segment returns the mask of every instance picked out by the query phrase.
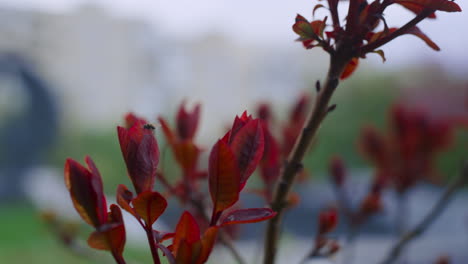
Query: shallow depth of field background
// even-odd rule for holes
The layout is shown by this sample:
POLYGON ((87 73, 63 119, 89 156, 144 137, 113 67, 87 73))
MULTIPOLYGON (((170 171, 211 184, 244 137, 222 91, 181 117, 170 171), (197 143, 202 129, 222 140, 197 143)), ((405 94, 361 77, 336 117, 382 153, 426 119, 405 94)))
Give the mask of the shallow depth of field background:
MULTIPOLYGON (((291 1, 220 1, 210 0, 188 1, 133 1, 1 0, 0 5, 0 55, 13 54, 25 63, 48 84, 47 106, 54 114, 55 121, 41 115, 41 111, 28 111, 37 99, 35 94, 21 86, 9 67, 0 69, 0 140, 0 159, 7 160, 11 153, 22 153, 8 148, 24 148, 25 155, 18 155, 19 163, 24 165, 26 199, 0 196, 0 263, 91 263, 68 252, 47 230, 39 216, 40 211, 53 210, 68 220, 80 222, 70 205, 69 198, 64 191, 62 170, 65 158, 70 157, 80 161, 88 154, 94 159, 104 179, 106 192, 112 197, 119 183, 129 184, 117 139, 115 126, 121 124, 124 113, 132 111, 154 122, 160 114, 173 122, 176 109, 185 98, 190 106, 197 102, 202 103, 201 126, 197 134, 198 141, 209 150, 237 114, 247 110, 254 113, 259 102, 271 102, 278 123, 286 119, 294 101, 303 93, 313 93, 314 82, 325 74, 328 64, 326 54, 320 49, 309 51, 302 48, 291 28, 296 12, 309 18, 314 2, 309 0, 291 1), (33 125, 43 121, 54 124, 40 131, 33 125), (11 133, 13 122, 19 133, 11 133), (45 144, 20 144, 31 141, 45 144), (32 156, 35 160, 21 160, 32 156)), ((404 36, 384 48, 388 60, 384 64, 378 55, 369 55, 352 77, 341 84, 333 100, 339 107, 325 122, 314 145, 306 159, 305 166, 311 180, 300 191, 306 201, 327 186, 327 166, 331 155, 340 154, 358 178, 364 179, 372 173, 369 165, 358 153, 356 142, 362 127, 371 124, 386 129, 388 111, 393 102, 402 99, 414 100, 434 94, 449 108, 458 106, 468 94, 468 31, 468 13, 442 14, 434 21, 424 21, 419 27, 441 47, 441 52, 434 52, 415 36, 404 36)), ((454 146, 438 160, 440 171, 447 180, 457 174, 461 160, 467 157, 468 135, 465 128, 458 130, 454 146)), ((156 130, 162 154, 160 166, 176 178, 178 171, 160 133, 156 130)), ((456 209, 460 212, 457 223, 464 222, 459 228, 462 238, 458 249, 468 247, 468 207, 456 209)), ((148 263, 149 253, 144 246, 129 243, 127 255, 140 263, 148 263)), ((391 9, 386 18, 390 26, 398 26, 398 18, 407 18, 411 15, 404 10, 391 9)), ((314 214, 303 211, 300 216, 312 243, 314 214)), ((7 189, 5 177, 17 177, 4 173, 0 178, 0 191, 7 189)), ((294 242, 294 234, 286 233, 286 244, 294 242)), ((328 201, 324 198, 315 202, 314 208, 318 208, 328 201)), ((253 188, 260 183, 253 175, 249 183, 253 188)), ((247 201, 261 202, 247 193, 247 201)), ((89 230, 83 225, 83 239, 89 230)), ((177 208, 177 203, 172 201, 171 207, 177 208)), ((307 210, 307 206, 301 206, 298 210, 307 210)), ((434 252, 435 257, 446 252, 434 252)), ((461 0, 462 9, 468 8, 461 0)), ((0 166, 9 166, 0 161, 0 166)))

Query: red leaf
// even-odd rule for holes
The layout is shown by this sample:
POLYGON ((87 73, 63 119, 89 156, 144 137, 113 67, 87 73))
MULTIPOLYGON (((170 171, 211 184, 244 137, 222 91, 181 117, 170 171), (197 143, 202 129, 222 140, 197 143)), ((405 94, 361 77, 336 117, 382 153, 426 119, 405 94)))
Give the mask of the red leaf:
POLYGON ((139 193, 152 190, 154 185, 156 175, 156 171, 159 160, 159 152, 158 145, 153 133, 153 127, 145 125, 143 126, 139 123, 137 123, 129 129, 121 127, 117 128, 121 148, 124 159, 127 166, 127 170, 137 193, 139 193))
POLYGON ((359 59, 357 58, 352 58, 352 59, 345 68, 343 72, 340 77, 341 80, 343 80, 349 77, 356 69, 359 63, 359 59))
POLYGON ((166 120, 162 118, 160 118, 158 119, 161 125, 162 129, 163 132, 169 145, 173 146, 174 145, 175 145, 178 139, 177 140, 176 136, 170 128, 166 120))
POLYGON ((178 135, 180 140, 192 140, 195 134, 199 121, 201 105, 199 104, 196 105, 191 113, 187 112, 185 108, 185 102, 182 102, 177 115, 177 127, 178 135))
POLYGON ((211 198, 212 198, 214 214, 218 214, 220 212, 233 205, 239 199, 240 185, 240 174, 237 165, 236 159, 230 147, 223 140, 219 140, 212 149, 209 160, 209 186, 211 198))
POLYGON ((86 156, 85 160, 88 166, 88 169, 72 159, 67 159, 65 165, 64 171, 65 177, 65 183, 72 199, 75 208, 82 218, 85 221, 96 228, 107 222, 107 209, 106 200, 103 192, 102 179, 94 163, 90 157, 86 156))
POLYGON ((214 226, 208 228, 203 235, 202 239, 201 240, 202 248, 197 260, 196 264, 201 264, 205 263, 208 259, 209 255, 210 255, 215 243, 218 231, 218 227, 214 226))
POLYGON ((126 238, 125 229, 120 209, 119 207, 113 204, 110 209, 109 216, 109 222, 103 225, 96 231, 92 233, 88 239, 88 245, 94 249, 111 251, 115 253, 116 255, 121 256, 124 249, 126 238))
POLYGON ((320 235, 331 232, 337 226, 338 222, 338 213, 336 209, 334 208, 330 208, 330 209, 320 212, 319 217, 319 224, 318 231, 320 235))
POLYGON ((262 157, 264 148, 264 140, 263 131, 259 118, 248 122, 245 126, 241 128, 232 141, 231 146, 233 152, 236 158, 240 174, 240 178, 241 190, 245 186, 246 182, 250 176, 256 168, 262 157))
POLYGON ((199 227, 193 216, 186 210, 182 215, 176 227, 174 239, 173 238, 172 251, 178 255, 179 249, 181 245, 182 241, 184 241, 189 244, 192 244, 200 240, 200 232, 199 227))
POLYGON ((336 156, 332 158, 330 162, 329 169, 332 179, 333 183, 340 188, 343 184, 345 180, 346 176, 346 168, 343 161, 340 157, 336 156))
POLYGON ((157 192, 147 191, 140 193, 137 197, 133 199, 132 203, 136 212, 145 222, 147 227, 151 227, 156 220, 160 217, 165 210, 167 206, 167 201, 162 195, 157 192))
POLYGON ((117 193, 116 198, 118 205, 123 208, 123 209, 136 217, 137 217, 137 215, 134 209, 130 204, 134 197, 133 193, 124 185, 120 184, 117 189, 117 193))
POLYGON ((277 213, 269 208, 251 208, 249 209, 242 209, 233 211, 222 217, 220 226, 224 226, 234 224, 253 223, 262 221, 267 220, 274 217, 277 213))
POLYGON ((137 116, 133 113, 130 112, 126 114, 124 118, 125 120, 125 127, 128 128, 132 127, 132 126, 138 122, 139 123, 142 125, 149 123, 144 119, 137 116))
POLYGON ((425 9, 430 9, 449 12, 460 12, 461 8, 455 2, 447 0, 398 0, 394 2, 397 3, 401 4, 405 7, 405 4, 411 4, 420 6, 425 9))
MULTIPOLYGON (((422 6, 414 3, 406 2, 396 2, 399 4, 416 14, 420 14, 425 8, 422 6)), ((429 15, 428 18, 436 18, 436 17, 435 13, 433 13, 429 15)))
POLYGON ((184 140, 175 144, 173 148, 175 157, 178 162, 184 170, 190 172, 194 172, 195 169, 197 164, 200 152, 200 150, 192 141, 188 140, 184 140))
POLYGON ((437 51, 441 50, 440 49, 432 40, 417 27, 415 27, 417 26, 413 27, 406 32, 406 34, 411 34, 416 36, 423 40, 428 46, 437 51))
POLYGON ((223 138, 223 142, 224 141, 230 145, 233 139, 240 129, 244 126, 250 121, 252 120, 252 116, 250 115, 248 115, 247 111, 244 111, 240 118, 237 116, 236 116, 231 129, 223 138))

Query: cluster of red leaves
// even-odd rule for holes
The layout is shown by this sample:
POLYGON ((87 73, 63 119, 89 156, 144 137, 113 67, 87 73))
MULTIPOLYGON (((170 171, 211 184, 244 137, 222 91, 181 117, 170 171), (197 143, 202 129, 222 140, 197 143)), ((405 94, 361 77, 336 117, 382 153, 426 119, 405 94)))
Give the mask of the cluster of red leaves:
POLYGON ((346 180, 348 177, 348 172, 343 160, 339 157, 336 156, 331 159, 329 167, 330 176, 337 195, 340 208, 349 222, 350 226, 354 228, 362 224, 371 216, 381 211, 382 207, 381 200, 381 195, 383 187, 379 177, 375 177, 372 181, 371 186, 368 192, 360 202, 356 208, 352 203, 351 205, 346 188, 346 180))
POLYGON ((327 235, 331 232, 337 227, 338 223, 338 212, 336 208, 328 208, 321 211, 318 216, 318 223, 317 232, 315 238, 315 243, 312 249, 307 258, 322 257, 327 257, 332 255, 336 253, 340 248, 338 242, 334 239, 328 237, 327 235))
MULTIPOLYGON (((399 36, 406 34, 414 35, 420 38, 430 47, 435 50, 439 50, 438 46, 415 25, 426 18, 436 18, 435 11, 456 12, 461 11, 460 7, 452 1, 448 0, 374 0, 369 3, 365 0, 349 0, 348 11, 346 15, 346 24, 342 25, 338 10, 338 0, 327 0, 329 10, 332 23, 328 24, 328 17, 310 22, 301 15, 297 15, 295 23, 293 27, 294 32, 299 35, 299 39, 303 44, 305 48, 310 49, 316 47, 321 47, 332 56, 339 56, 346 61, 348 61, 348 65, 345 69, 341 76, 342 79, 349 77, 354 71, 358 65, 359 58, 365 58, 366 54, 372 52, 379 54, 385 62, 385 57, 383 52, 380 47, 399 36), (384 11, 393 4, 401 5, 414 13, 415 17, 399 28, 395 27, 389 28, 384 17, 384 11), (383 30, 379 30, 379 25, 383 23, 383 30)), ((313 15, 319 9, 326 6, 319 4, 313 8, 313 15)))
POLYGON ((415 109, 399 104, 393 107, 391 111, 389 132, 385 134, 378 132, 374 127, 368 127, 363 130, 359 145, 362 153, 376 168, 376 180, 383 184, 391 184, 399 192, 404 192, 420 181, 438 182, 438 177, 434 166, 437 155, 448 148, 452 144, 455 125, 454 123, 444 119, 433 119, 427 112, 422 109, 415 109))
MULTIPOLYGON (((259 117, 262 121, 263 131, 265 144, 263 156, 260 163, 260 175, 264 185, 264 189, 256 192, 264 197, 269 204, 272 198, 274 187, 280 175, 280 170, 282 165, 282 161, 286 159, 292 150, 296 140, 302 131, 303 126, 307 116, 308 111, 311 105, 311 101, 309 95, 303 94, 298 99, 293 106, 285 123, 279 125, 282 130, 280 135, 273 134, 275 124, 272 115, 271 106, 265 103, 260 104, 257 111, 259 117)), ((298 202, 298 195, 292 194, 289 198, 289 202, 292 206, 298 202)))
POLYGON ((199 176, 208 174, 209 188, 213 210, 209 226, 201 236, 200 226, 190 212, 184 212, 177 225, 174 233, 155 230, 151 227, 164 212, 168 204, 165 197, 153 189, 158 174, 157 169, 159 161, 159 149, 154 133, 154 127, 145 120, 132 114, 125 116, 126 127, 117 127, 119 141, 129 176, 135 189, 136 195, 124 185, 118 185, 117 200, 119 206, 111 205, 108 213, 100 175, 92 160, 86 156, 87 169, 74 160, 68 159, 65 165, 65 180, 75 207, 82 218, 97 230, 89 237, 88 244, 93 248, 111 251, 117 263, 125 263, 122 254, 125 242, 125 229, 120 208, 134 216, 146 232, 155 264, 160 262, 157 251, 161 250, 171 263, 192 263, 197 264, 206 262, 215 243, 218 231, 222 227, 235 224, 259 222, 274 217, 276 213, 268 208, 256 208, 229 210, 239 199, 239 194, 262 158, 264 150, 264 141, 263 128, 259 119, 254 119, 246 113, 235 119, 231 130, 213 146, 210 156, 208 173, 197 171, 196 167, 200 150, 192 141, 198 124, 200 107, 198 104, 192 113, 188 113, 182 105, 177 116, 177 134, 172 132, 164 119, 160 119, 164 132, 179 164, 183 169, 185 185, 183 191, 176 191, 167 181, 163 184, 169 188, 170 194, 174 194, 183 200, 203 204, 203 196, 196 196, 199 200, 195 201, 191 193, 197 193, 196 181, 205 177, 199 176), (173 243, 167 246, 162 243, 171 238, 173 243))

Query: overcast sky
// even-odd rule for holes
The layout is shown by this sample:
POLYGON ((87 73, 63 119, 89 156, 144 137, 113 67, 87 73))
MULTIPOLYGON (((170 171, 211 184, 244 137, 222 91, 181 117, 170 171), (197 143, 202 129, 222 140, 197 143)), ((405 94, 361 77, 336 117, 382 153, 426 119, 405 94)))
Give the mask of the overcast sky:
MULTIPOLYGON (((280 45, 291 45, 292 41, 296 36, 290 29, 296 13, 302 14, 310 19, 312 7, 318 1, 308 0, 166 0, 31 0, 0 0, 3 4, 24 8, 36 8, 61 12, 87 2, 100 4, 115 13, 121 15, 137 17, 150 23, 166 33, 178 36, 189 36, 215 30, 224 33, 242 41, 247 41, 258 44, 276 43, 280 45)), ((449 69, 453 69, 458 72, 468 74, 468 6, 465 1, 458 1, 462 9, 467 9, 464 13, 448 13, 438 12, 438 20, 423 21, 419 27, 441 47, 442 52, 434 52, 419 40, 412 36, 406 36, 385 47, 388 60, 382 67, 397 67, 408 62, 408 57, 415 58, 417 62, 439 62, 449 69)), ((410 18, 410 13, 405 10, 394 8, 385 13, 389 26, 398 26, 398 20, 405 18, 410 18)))

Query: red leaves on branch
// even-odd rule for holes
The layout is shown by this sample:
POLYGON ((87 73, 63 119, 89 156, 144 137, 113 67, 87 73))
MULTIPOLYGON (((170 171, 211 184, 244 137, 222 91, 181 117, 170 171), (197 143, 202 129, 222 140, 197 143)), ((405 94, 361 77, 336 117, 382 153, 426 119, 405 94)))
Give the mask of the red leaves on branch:
MULTIPOLYGON (((331 23, 327 25, 327 17, 322 20, 314 20, 310 22, 301 15, 297 15, 292 30, 299 35, 298 41, 301 41, 304 47, 308 49, 316 47, 321 47, 331 55, 335 60, 347 63, 346 67, 341 75, 341 79, 345 79, 351 75, 357 67, 359 58, 365 58, 367 54, 371 52, 380 54, 385 62, 384 52, 378 48, 398 37, 405 34, 412 34, 418 36, 428 45, 435 50, 439 50, 438 46, 416 27, 418 23, 426 18, 435 18, 435 11, 457 12, 462 10, 455 2, 447 0, 399 0, 395 1, 383 0, 385 1, 376 0, 368 2, 361 0, 349 0, 349 6, 345 21, 345 26, 341 24, 342 18, 339 17, 337 5, 339 1, 333 0, 328 1, 331 23), (406 22, 402 27, 390 29, 386 23, 384 11, 393 4, 399 4, 415 13, 416 17, 411 20, 406 22), (384 31, 380 32, 375 32, 381 21, 384 25, 384 31), (374 36, 371 40, 369 36, 374 36)), ((323 7, 322 3, 315 6, 313 13, 319 8, 323 7)))
POLYGON ((421 180, 427 180, 432 181, 435 173, 434 162, 436 155, 448 147, 453 139, 454 123, 439 119, 432 119, 426 111, 411 108, 401 105, 395 105, 391 110, 390 132, 386 134, 382 134, 371 128, 364 130, 360 143, 363 154, 376 166, 377 172, 383 178, 383 182, 389 180, 399 192, 403 192, 421 180))
POLYGON ((121 149, 127 168, 128 174, 134 186, 137 193, 153 190, 157 166, 159 162, 159 150, 157 142, 153 132, 154 128, 152 125, 144 124, 140 121, 136 121, 131 128, 117 127, 118 135, 121 149))

